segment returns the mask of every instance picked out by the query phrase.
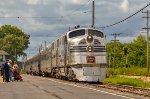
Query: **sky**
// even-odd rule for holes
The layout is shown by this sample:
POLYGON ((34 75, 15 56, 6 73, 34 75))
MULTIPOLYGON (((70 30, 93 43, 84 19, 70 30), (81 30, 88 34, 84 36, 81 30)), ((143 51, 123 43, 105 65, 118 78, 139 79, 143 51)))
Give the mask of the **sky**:
MULTIPOLYGON (((92 20, 91 22, 92 12, 92 0, 0 0, 0 26, 7 24, 8 25, 12 25, 16 26, 22 30, 24 32, 30 35, 30 43, 29 48, 25 51, 28 55, 28 59, 29 58, 38 53, 39 49, 40 46, 43 45, 43 47, 46 40, 47 44, 48 45, 49 45, 63 34, 68 31, 69 27, 73 27, 78 25, 83 26, 91 26, 92 20)), ((145 6, 149 3, 150 3, 149 0, 94 0, 95 2, 95 26, 102 30, 106 34, 107 42, 110 42, 113 38, 112 33, 121 33, 117 38, 120 42, 127 43, 133 41, 139 34, 146 35, 141 33, 142 29, 142 28, 146 26, 146 19, 142 18, 142 17, 146 15, 141 12, 129 19, 121 23, 114 26, 103 29, 99 28, 105 26, 110 25, 119 21, 126 18, 139 10, 145 6)), ((150 6, 143 10, 150 10, 150 6)))

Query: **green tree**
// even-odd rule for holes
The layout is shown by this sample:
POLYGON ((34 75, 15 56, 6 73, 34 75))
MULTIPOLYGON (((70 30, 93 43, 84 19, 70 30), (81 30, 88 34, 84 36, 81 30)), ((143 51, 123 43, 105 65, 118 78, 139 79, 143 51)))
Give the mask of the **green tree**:
POLYGON ((30 36, 29 35, 25 33, 20 29, 15 26, 8 25, 4 25, 0 27, 0 49, 5 51, 11 55, 11 56, 15 56, 16 59, 19 55, 20 56, 25 55, 24 51, 28 48, 28 44, 30 44, 29 39, 30 36))
POLYGON ((127 55, 128 59, 127 57, 128 61, 128 65, 131 66, 145 67, 146 65, 146 41, 144 36, 141 35, 139 36, 132 42, 127 44, 123 44, 119 42, 113 43, 115 42, 108 43, 107 45, 107 49, 109 57, 109 59, 108 57, 110 64, 111 62, 111 67, 117 68, 118 67, 124 67, 126 66, 125 62, 126 64, 125 60, 126 62, 126 58, 124 54, 124 48, 128 48, 128 57, 127 55), (115 67, 114 64, 114 46, 115 48, 115 53, 116 51, 115 58, 115 67), (111 56, 111 60, 110 58, 111 56))
POLYGON ((111 63, 111 67, 117 68, 118 67, 122 67, 124 63, 123 62, 123 44, 122 44, 119 42, 114 42, 116 43, 112 42, 107 44, 107 49, 109 54, 108 54, 110 58, 108 59, 112 58, 111 59, 109 62, 111 63), (115 52, 117 53, 114 53, 115 52))
POLYGON ((146 65, 146 41, 144 36, 140 35, 140 37, 139 35, 135 41, 134 39, 134 42, 128 44, 129 53, 128 56, 129 64, 136 66, 145 67, 146 65))

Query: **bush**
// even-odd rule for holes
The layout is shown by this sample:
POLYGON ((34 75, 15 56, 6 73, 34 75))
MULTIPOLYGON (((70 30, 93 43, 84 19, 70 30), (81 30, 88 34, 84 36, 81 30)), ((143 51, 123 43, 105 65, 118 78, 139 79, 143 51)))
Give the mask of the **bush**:
POLYGON ((27 73, 26 70, 21 69, 20 73, 22 74, 26 74, 27 73))

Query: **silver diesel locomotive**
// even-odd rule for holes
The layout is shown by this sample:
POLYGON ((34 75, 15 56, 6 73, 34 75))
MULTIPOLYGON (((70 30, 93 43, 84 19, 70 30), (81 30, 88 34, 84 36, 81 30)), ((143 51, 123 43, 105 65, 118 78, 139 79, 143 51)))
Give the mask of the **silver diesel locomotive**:
POLYGON ((39 74, 52 76, 58 78, 66 78, 70 80, 86 81, 91 82, 95 82, 103 80, 106 76, 107 65, 106 54, 106 41, 104 33, 102 31, 92 28, 77 28, 66 33, 55 41, 50 46, 43 50, 35 56, 25 62, 25 69, 29 71, 31 71, 36 74, 39 74))

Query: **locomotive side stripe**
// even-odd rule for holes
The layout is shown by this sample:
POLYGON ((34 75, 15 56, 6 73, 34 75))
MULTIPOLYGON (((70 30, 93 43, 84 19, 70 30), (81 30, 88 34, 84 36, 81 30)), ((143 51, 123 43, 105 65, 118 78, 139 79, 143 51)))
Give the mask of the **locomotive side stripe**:
MULTIPOLYGON (((70 52, 88 52, 87 49, 88 48, 72 48, 71 47, 70 52)), ((106 48, 95 48, 94 47, 93 52, 106 52, 106 48)))

